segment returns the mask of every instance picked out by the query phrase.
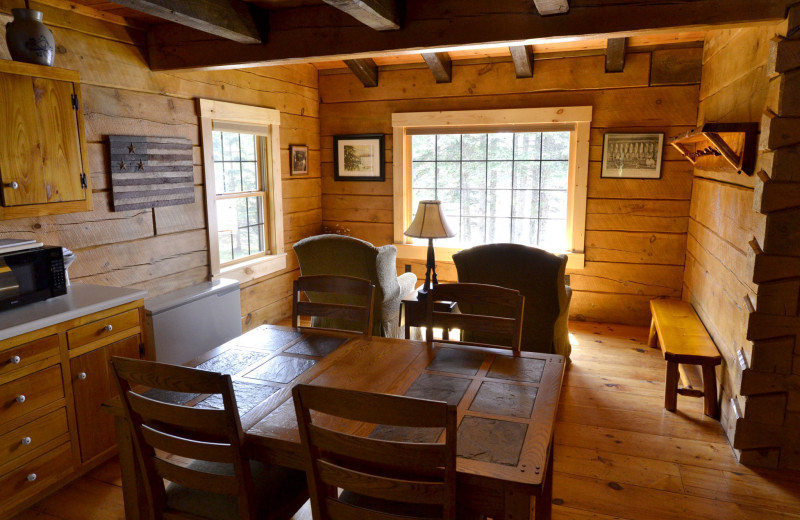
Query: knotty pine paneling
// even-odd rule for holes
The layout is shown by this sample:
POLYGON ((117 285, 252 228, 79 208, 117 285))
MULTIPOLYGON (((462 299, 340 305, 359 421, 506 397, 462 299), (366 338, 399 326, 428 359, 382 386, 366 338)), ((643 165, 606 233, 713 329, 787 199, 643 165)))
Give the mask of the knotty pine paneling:
MULTIPOLYGON (((286 281, 296 276, 298 268, 290 246, 297 240, 322 230, 321 200, 318 75, 313 65, 300 65, 207 72, 151 72, 147 66, 146 32, 122 19, 104 20, 33 1, 31 8, 41 9, 59 47, 54 66, 80 71, 89 158, 87 167, 93 179, 95 212, 12 220, 0 222, 0 237, 22 237, 73 248, 78 258, 70 269, 71 281, 143 288, 152 296, 208 280, 208 241, 205 228, 202 146, 196 98, 208 98, 281 110, 281 144, 282 182, 287 269, 268 277, 243 284, 242 321, 250 328, 266 320, 275 321, 291 314, 286 302, 286 281), (193 143, 196 204, 116 213, 110 209, 110 180, 107 135, 118 134, 186 137, 193 143), (288 145, 305 143, 309 148, 309 175, 293 178, 288 171, 288 145), (272 290, 278 282, 283 290, 272 290)), ((0 59, 10 59, 5 43, 5 23, 11 20, 10 9, 20 7, 18 1, 0 0, 0 59)))
MULTIPOLYGON (((324 71, 320 76, 321 173, 322 177, 323 224, 350 229, 352 235, 380 245, 393 242, 393 227, 392 140, 391 114, 395 112, 496 109, 588 105, 593 106, 588 187, 586 249, 587 269, 568 272, 573 276, 571 318, 642 325, 649 324, 649 299, 660 296, 681 297, 693 172, 692 165, 669 146, 664 149, 662 176, 660 180, 600 179, 603 133, 608 132, 663 132, 668 137, 695 127, 700 86, 696 84, 650 87, 650 52, 628 54, 624 73, 605 74, 603 56, 591 56, 537 60, 533 78, 515 79, 512 61, 491 60, 484 63, 455 63, 452 83, 436 84, 428 69, 416 65, 396 66, 380 71, 378 87, 365 89, 351 73, 341 70, 324 71), (334 182, 332 144, 334 134, 384 133, 387 137, 386 182, 334 182)), ((457 277, 453 264, 438 263, 437 272, 441 281, 455 281, 457 277)), ((424 277, 424 262, 397 258, 398 273, 409 264, 418 277, 424 277)), ((683 49, 684 54, 700 61, 698 49, 683 49)))

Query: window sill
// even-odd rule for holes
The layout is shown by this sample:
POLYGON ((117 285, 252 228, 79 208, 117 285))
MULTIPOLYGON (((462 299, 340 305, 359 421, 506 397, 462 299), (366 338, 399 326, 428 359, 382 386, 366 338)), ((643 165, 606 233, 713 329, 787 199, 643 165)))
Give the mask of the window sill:
POLYGON ((250 281, 282 270, 286 268, 286 253, 265 256, 232 265, 221 268, 219 274, 212 274, 212 279, 223 278, 230 278, 235 279, 242 283, 250 281))
MULTIPOLYGON (((401 258, 406 258, 425 261, 427 258, 427 245, 395 244, 398 252, 396 257, 401 258)), ((582 252, 564 252, 568 255, 567 269, 580 270, 584 268, 585 254, 582 252)), ((436 258, 437 261, 448 262, 452 262, 452 255, 462 250, 459 248, 434 247, 436 258)))

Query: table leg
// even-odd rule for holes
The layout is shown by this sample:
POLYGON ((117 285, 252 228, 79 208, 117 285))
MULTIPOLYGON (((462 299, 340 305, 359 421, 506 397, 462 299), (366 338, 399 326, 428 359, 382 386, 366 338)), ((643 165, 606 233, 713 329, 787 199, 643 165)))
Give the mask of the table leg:
POLYGON ((511 490, 505 490, 505 511, 504 520, 530 520, 531 506, 531 496, 523 492, 511 490))
POLYGON ((677 388, 679 376, 678 373, 678 362, 668 360, 667 363, 665 390, 665 409, 673 412, 676 410, 677 400, 677 388))
POLYGON ((149 515, 146 506, 146 499, 143 492, 144 484, 136 459, 131 432, 126 419, 122 417, 115 417, 116 436, 118 445, 118 456, 121 469, 122 487, 126 520, 147 520, 149 515))
POLYGON ((551 440, 546 472, 542 485, 541 495, 535 498, 535 520, 551 520, 552 500, 553 468, 553 458, 554 444, 551 440))

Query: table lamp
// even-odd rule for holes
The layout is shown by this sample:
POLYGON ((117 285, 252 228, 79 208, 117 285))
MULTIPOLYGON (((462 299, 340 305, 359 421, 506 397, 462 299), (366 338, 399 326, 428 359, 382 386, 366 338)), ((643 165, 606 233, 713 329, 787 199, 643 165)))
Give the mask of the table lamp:
POLYGON ((448 225, 441 211, 441 202, 437 200, 424 200, 419 203, 416 214, 411 224, 403 234, 414 238, 428 238, 428 244, 425 282, 422 289, 418 291, 418 299, 425 298, 432 286, 438 283, 435 267, 435 257, 433 243, 433 238, 448 238, 456 235, 448 225))

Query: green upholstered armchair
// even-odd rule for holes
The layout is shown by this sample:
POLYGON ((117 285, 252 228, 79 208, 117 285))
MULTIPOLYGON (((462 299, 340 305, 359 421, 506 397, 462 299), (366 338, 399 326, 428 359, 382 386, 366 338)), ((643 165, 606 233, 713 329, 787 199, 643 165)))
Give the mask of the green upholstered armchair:
MULTIPOLYGON (((418 278, 412 273, 405 273, 398 277, 396 269, 396 258, 397 250, 394 244, 376 247, 368 242, 351 237, 332 234, 323 234, 303 239, 294 244, 293 248, 297 256, 302 275, 330 274, 351 276, 368 279, 375 285, 373 334, 388 337, 400 337, 399 316, 400 300, 413 290, 418 278)), ((346 324, 338 323, 326 323, 325 319, 312 318, 312 326, 334 326, 340 328, 348 328, 346 324)), ((314 299, 313 293, 309 298, 314 299)))
POLYGON ((518 290, 525 297, 522 330, 521 350, 561 354, 568 360, 571 349, 568 334, 568 319, 571 290, 565 283, 566 255, 557 255, 529 246, 506 243, 479 245, 452 255, 460 282, 491 284, 518 290))

